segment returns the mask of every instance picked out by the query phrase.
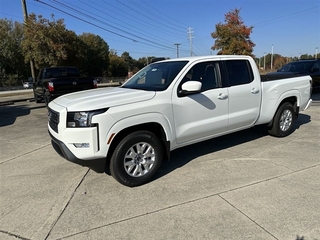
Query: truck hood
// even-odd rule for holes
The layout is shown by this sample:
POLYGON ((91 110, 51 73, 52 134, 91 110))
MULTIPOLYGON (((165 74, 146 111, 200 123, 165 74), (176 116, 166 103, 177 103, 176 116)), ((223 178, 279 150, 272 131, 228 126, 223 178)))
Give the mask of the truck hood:
POLYGON ((54 103, 66 108, 69 111, 87 111, 117 106, 138 102, 145 101, 151 99, 155 96, 155 91, 147 91, 134 89, 115 87, 106 87, 97 89, 82 91, 64 95, 53 100, 54 103))

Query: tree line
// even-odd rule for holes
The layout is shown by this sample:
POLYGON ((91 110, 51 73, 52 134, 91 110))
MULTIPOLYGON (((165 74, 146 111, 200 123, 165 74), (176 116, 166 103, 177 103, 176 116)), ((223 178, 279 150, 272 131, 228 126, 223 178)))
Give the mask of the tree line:
POLYGON ((31 75, 30 60, 33 61, 36 76, 41 68, 51 66, 76 66, 80 71, 83 76, 106 77, 126 77, 129 72, 135 72, 145 66, 152 57, 146 58, 133 59, 127 51, 118 56, 117 52, 109 48, 108 44, 99 36, 91 33, 85 33, 78 35, 73 31, 66 29, 63 18, 56 20, 53 14, 50 20, 44 18, 40 15, 30 14, 26 22, 22 23, 5 19, 0 19, 0 87, 9 86, 21 85, 21 81, 26 81, 31 75))
MULTIPOLYGON (((118 56, 117 52, 109 48, 108 44, 99 36, 91 33, 85 33, 78 35, 73 31, 66 29, 63 18, 56 20, 52 14, 50 20, 44 18, 40 15, 30 14, 25 23, 13 22, 7 19, 0 19, 0 87, 20 84, 31 76, 31 72, 29 63, 32 62, 35 67, 35 77, 41 68, 51 66, 76 66, 84 76, 105 77, 127 77, 129 73, 135 73, 146 65, 153 57, 144 57, 137 60, 133 59, 127 51, 118 56)), ((215 31, 210 34, 214 41, 214 45, 210 48, 217 51, 218 55, 224 54, 229 55, 248 55, 253 57, 256 61, 258 68, 264 70, 269 69, 274 70, 280 68, 286 63, 300 59, 304 59, 315 58, 307 53, 297 57, 285 57, 278 54, 266 54, 260 58, 253 56, 253 48, 256 44, 250 40, 250 36, 254 26, 246 26, 240 15, 240 9, 235 9, 225 14, 225 22, 216 24, 215 31)), ((319 58, 320 53, 315 57, 319 58)))

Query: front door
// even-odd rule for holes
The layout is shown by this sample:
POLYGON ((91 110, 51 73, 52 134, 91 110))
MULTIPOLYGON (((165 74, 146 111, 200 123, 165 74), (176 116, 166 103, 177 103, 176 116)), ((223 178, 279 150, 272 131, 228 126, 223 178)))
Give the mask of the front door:
POLYGON ((217 63, 213 61, 209 62, 204 62, 194 65, 188 72, 177 88, 172 97, 174 119, 177 141, 178 144, 184 144, 193 142, 213 136, 226 131, 228 126, 228 106, 229 102, 228 95, 228 88, 221 88, 221 82, 219 72, 219 67, 217 63), (202 88, 200 93, 192 94, 185 96, 179 96, 178 93, 182 83, 189 80, 196 81, 200 81, 202 84, 202 88))

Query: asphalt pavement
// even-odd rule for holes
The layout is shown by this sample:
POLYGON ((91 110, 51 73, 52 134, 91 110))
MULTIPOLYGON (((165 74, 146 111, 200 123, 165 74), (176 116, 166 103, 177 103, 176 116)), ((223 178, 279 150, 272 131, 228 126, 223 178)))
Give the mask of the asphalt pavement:
POLYGON ((172 151, 170 162, 165 162, 156 177, 148 184, 134 188, 129 188, 119 184, 107 174, 98 174, 88 169, 66 161, 54 152, 47 131, 47 113, 44 103, 37 104, 32 99, 32 94, 26 90, 25 94, 6 96, 0 94, 0 239, 5 240, 21 239, 26 240, 46 240, 65 239, 70 240, 103 239, 200 239, 231 240, 246 239, 313 240, 320 240, 320 94, 313 94, 314 102, 308 110, 300 114, 294 133, 285 138, 275 138, 268 135, 264 126, 260 126, 172 151))

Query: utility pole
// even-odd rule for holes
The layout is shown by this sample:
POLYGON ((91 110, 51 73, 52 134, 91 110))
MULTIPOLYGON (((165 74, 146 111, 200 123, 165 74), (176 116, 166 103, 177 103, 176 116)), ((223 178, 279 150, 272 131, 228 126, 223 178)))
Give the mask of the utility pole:
POLYGON ((190 43, 190 56, 193 56, 192 45, 193 32, 193 28, 189 27, 188 30, 188 36, 190 43))
POLYGON ((177 58, 179 58, 179 45, 182 45, 177 43, 173 45, 176 45, 177 49, 177 58))
POLYGON ((273 43, 272 45, 272 49, 271 62, 271 69, 273 69, 273 43))
MULTIPOLYGON (((26 24, 28 18, 27 9, 26 2, 25 0, 21 0, 23 14, 24 16, 24 23, 26 24)), ((35 81, 35 77, 34 68, 33 60, 31 59, 30 58, 30 63, 31 73, 33 80, 34 81, 35 81)))

